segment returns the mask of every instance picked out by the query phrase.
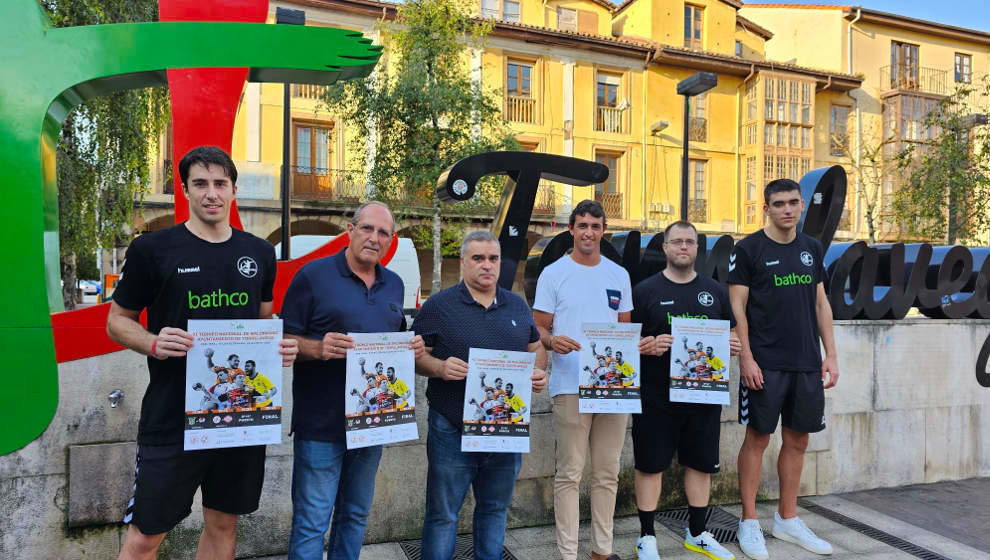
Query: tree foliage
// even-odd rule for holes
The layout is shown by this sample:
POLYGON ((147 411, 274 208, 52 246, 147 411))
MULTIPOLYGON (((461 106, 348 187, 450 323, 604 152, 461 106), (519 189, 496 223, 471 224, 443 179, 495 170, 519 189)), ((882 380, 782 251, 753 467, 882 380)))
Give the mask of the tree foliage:
POLYGON ((351 138, 353 152, 364 155, 368 139, 375 145, 367 180, 374 190, 373 197, 391 203, 393 208, 428 207, 434 217, 430 244, 434 251, 433 293, 440 289, 441 216, 492 207, 497 201, 502 188, 497 181, 484 181, 473 200, 443 209, 435 193, 436 180, 446 167, 469 155, 518 146, 504 121, 499 93, 484 90, 470 75, 470 49, 482 49, 493 24, 470 18, 477 2, 469 0, 410 0, 398 5, 396 21, 381 23, 382 40, 386 50, 377 70, 365 80, 344 83, 330 87, 323 100, 355 133, 351 138))
POLYGON ((977 124, 990 113, 990 79, 985 77, 972 84, 961 84, 953 94, 939 102, 935 109, 926 116, 924 123, 926 136, 930 134, 930 139, 909 144, 897 157, 899 167, 905 180, 894 193, 892 211, 903 232, 910 236, 932 240, 947 240, 950 244, 985 238, 990 228, 990 127, 977 124))
MULTIPOLYGON (((169 119, 168 95, 166 87, 120 92, 92 99, 74 109, 64 121, 56 154, 60 231, 60 252, 63 286, 63 299, 66 309, 75 308, 73 289, 75 283, 77 258, 88 258, 100 247, 114 247, 120 244, 126 227, 132 221, 135 199, 140 199, 150 184, 159 138, 169 119)), ((157 21, 157 0, 38 0, 57 27, 150 21, 157 21)))

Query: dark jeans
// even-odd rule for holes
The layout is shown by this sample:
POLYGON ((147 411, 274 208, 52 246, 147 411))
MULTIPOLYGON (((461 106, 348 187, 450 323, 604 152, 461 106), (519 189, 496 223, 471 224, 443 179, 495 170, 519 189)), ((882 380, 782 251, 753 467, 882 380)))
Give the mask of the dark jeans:
POLYGON ((450 560, 454 555, 458 515, 469 487, 473 488, 476 503, 472 525, 475 556, 477 560, 497 560, 501 558, 506 526, 507 510, 511 502, 515 480, 521 466, 521 455, 517 453, 491 453, 461 452, 461 426, 452 424, 438 412, 430 410, 427 448, 428 462, 427 494, 422 546, 423 560, 450 560))

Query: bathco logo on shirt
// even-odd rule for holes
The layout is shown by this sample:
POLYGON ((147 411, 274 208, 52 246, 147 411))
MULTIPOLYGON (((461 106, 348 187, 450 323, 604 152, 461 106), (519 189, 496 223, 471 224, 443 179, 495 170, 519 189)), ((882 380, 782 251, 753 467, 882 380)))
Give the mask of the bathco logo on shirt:
POLYGON ((249 302, 249 295, 245 292, 239 292, 227 293, 219 289, 199 295, 194 294, 191 290, 187 292, 189 309, 200 309, 225 307, 246 306, 249 302))
POLYGON ((785 286, 806 285, 811 284, 813 280, 811 274, 800 274, 792 273, 788 275, 780 276, 773 274, 774 285, 777 287, 785 286))

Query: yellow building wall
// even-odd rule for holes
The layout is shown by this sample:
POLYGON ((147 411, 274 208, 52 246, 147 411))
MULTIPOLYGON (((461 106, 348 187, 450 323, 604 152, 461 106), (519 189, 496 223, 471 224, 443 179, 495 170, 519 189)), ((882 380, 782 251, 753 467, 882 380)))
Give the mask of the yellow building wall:
POLYGON ((846 25, 841 8, 764 8, 744 6, 738 13, 744 17, 773 32, 774 36, 766 45, 765 55, 768 59, 780 61, 793 61, 802 66, 841 72, 846 72, 846 25))
POLYGON ((745 29, 737 23, 736 27, 734 40, 742 42, 742 58, 750 60, 763 60, 766 56, 765 50, 766 44, 766 40, 759 35, 751 31, 745 29))
POLYGON ((557 8, 580 10, 597 15, 597 24, 595 34, 606 36, 611 36, 611 11, 599 4, 586 0, 560 0, 547 2, 545 6, 540 2, 524 2, 524 5, 532 6, 524 9, 523 23, 542 26, 556 29, 558 27, 557 8))

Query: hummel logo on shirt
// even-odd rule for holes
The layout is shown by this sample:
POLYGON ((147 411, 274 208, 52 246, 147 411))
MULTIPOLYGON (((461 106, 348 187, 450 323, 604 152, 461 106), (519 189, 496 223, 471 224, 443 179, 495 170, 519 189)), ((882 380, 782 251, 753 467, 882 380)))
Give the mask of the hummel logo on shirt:
POLYGON ((765 264, 767 266, 772 266, 780 264, 779 258, 778 260, 770 261, 766 261, 765 264))
POLYGON ((666 301, 661 300, 660 303, 660 305, 672 305, 676 302, 674 300, 670 300, 666 301))
POLYGON ((180 267, 176 269, 179 275, 180 274, 200 272, 200 267, 198 266, 194 266, 196 267, 190 267, 184 268, 180 267))

